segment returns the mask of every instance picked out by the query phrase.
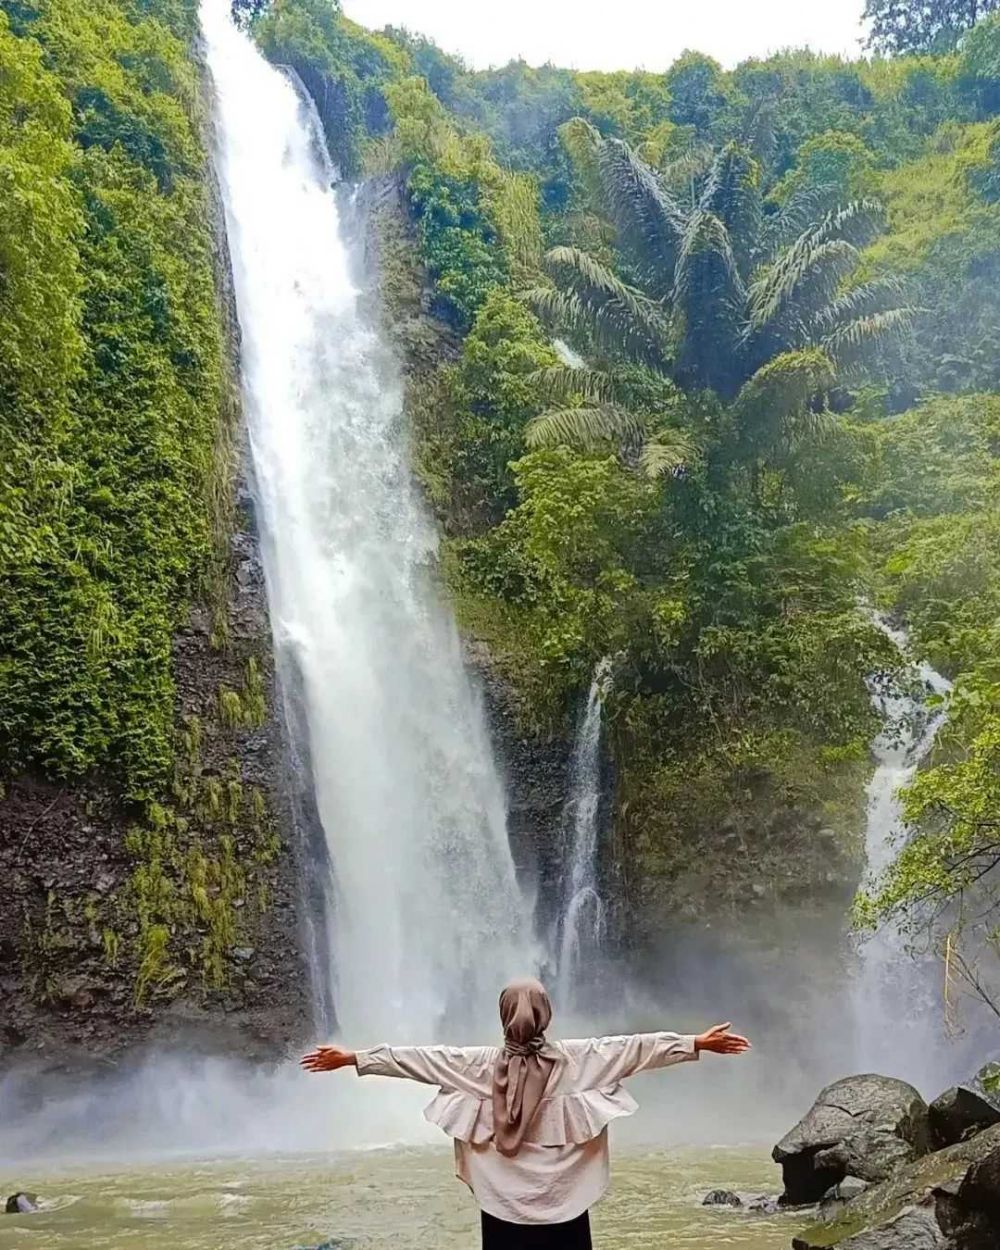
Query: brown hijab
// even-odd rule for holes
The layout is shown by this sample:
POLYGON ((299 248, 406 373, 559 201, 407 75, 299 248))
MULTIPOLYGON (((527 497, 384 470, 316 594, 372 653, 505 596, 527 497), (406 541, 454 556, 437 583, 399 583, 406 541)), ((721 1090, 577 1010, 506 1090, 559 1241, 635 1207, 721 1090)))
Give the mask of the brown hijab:
POLYGON ((516 1154, 543 1097, 556 1060, 544 1053, 545 1041, 544 1033, 551 1020, 552 1008, 548 993, 536 979, 525 979, 509 983, 500 994, 499 1008, 504 1034, 504 1048, 495 1065, 492 1096, 495 1146, 499 1152, 508 1156, 516 1154))

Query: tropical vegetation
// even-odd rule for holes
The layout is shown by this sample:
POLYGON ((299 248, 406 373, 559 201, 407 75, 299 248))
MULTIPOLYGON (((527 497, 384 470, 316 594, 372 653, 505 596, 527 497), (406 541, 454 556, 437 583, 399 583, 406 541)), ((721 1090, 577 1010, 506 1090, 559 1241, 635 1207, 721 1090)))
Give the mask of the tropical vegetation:
MULTIPOLYGON (((694 50, 659 71, 579 72, 552 66, 473 70, 410 30, 364 31, 331 0, 237 0, 234 11, 273 61, 292 67, 313 98, 341 175, 377 179, 402 197, 406 219, 382 280, 437 324, 435 347, 409 369, 414 466, 444 533, 441 566, 462 624, 513 689, 525 733, 565 734, 598 663, 611 661, 607 709, 617 778, 616 843, 626 866, 623 913, 640 939, 670 916, 746 915, 749 872, 775 902, 854 888, 870 742, 878 728, 868 681, 901 679, 902 659, 870 618, 872 605, 907 625, 914 649, 954 681, 946 731, 906 800, 916 835, 892 875, 858 906, 864 923, 901 911, 955 947, 976 917, 968 967, 997 934, 988 894, 1000 857, 997 482, 1000 297, 1000 15, 988 0, 867 0, 868 55, 855 60, 791 50, 726 69, 694 50)), ((39 775, 73 787, 100 776, 136 821, 129 845, 146 942, 131 954, 147 985, 184 960, 170 932, 197 924, 205 879, 218 899, 237 889, 224 799, 182 779, 196 730, 178 722, 174 642, 195 600, 215 604, 213 642, 224 650, 233 409, 208 170, 194 0, 2 0, 0 6, 0 440, 0 767, 5 778, 39 775), (192 813, 207 811, 207 867, 190 852, 192 813)), ((215 978, 235 937, 227 914, 202 960, 215 978)))

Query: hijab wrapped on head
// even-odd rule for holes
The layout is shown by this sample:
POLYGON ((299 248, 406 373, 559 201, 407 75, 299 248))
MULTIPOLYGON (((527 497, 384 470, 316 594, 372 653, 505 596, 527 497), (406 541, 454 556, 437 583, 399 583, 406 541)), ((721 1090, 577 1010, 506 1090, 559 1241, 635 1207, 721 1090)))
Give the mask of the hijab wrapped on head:
POLYGON ((500 1018, 504 1033, 504 1049, 495 1064, 492 1097, 495 1146, 499 1152, 508 1156, 516 1154, 544 1096, 556 1059, 545 1052, 545 1031, 553 1017, 551 1003, 545 988, 534 978, 510 982, 501 992, 499 1001, 500 1018))

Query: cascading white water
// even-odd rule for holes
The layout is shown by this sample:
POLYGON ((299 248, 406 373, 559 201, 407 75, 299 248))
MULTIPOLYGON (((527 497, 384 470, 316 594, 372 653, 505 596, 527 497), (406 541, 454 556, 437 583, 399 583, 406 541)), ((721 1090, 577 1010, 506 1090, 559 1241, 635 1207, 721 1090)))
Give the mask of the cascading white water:
MULTIPOLYGON (((904 937, 893 924, 887 924, 865 940, 860 951, 860 967, 853 989, 860 1066, 866 1069, 903 1077, 927 1088, 937 1077, 943 1037, 942 1010, 931 1004, 927 970, 906 951, 904 937)), ((924 662, 912 665, 916 693, 898 688, 874 687, 872 699, 885 725, 872 747, 877 766, 868 787, 865 839, 866 868, 869 884, 877 881, 891 865, 905 843, 907 829, 902 815, 901 794, 931 749, 945 718, 945 710, 927 706, 931 696, 943 697, 952 689, 949 682, 924 662)), ((905 658, 910 655, 907 635, 876 616, 876 623, 891 639, 905 658)))
POLYGON ((570 368, 579 369, 585 367, 586 361, 562 339, 556 338, 552 344, 554 351, 563 364, 570 368))
POLYGON ((216 97, 218 172, 223 191, 242 343, 242 376, 276 649, 295 670, 318 809, 334 877, 325 968, 335 970, 337 1022, 356 1039, 432 1039, 446 1019, 453 1029, 495 1020, 495 993, 505 977, 534 966, 530 923, 515 877, 506 832, 504 800, 478 701, 465 673, 455 627, 432 593, 434 535, 409 479, 402 428, 399 377, 376 329, 363 316, 340 208, 318 123, 289 78, 269 64, 230 20, 228 0, 202 0, 202 22, 216 97))
POLYGON ((557 1002, 564 1010, 574 1006, 574 992, 580 983, 582 966, 599 953, 605 929, 604 903, 599 891, 597 855, 601 790, 601 740, 604 687, 607 679, 607 664, 603 661, 595 671, 574 747, 570 768, 570 787, 564 815, 568 838, 569 856, 557 927, 557 1002))

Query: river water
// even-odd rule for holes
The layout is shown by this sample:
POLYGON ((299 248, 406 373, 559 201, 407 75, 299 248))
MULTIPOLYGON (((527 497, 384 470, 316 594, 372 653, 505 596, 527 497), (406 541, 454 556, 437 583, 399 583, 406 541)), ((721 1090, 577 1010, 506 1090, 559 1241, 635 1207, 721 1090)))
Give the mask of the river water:
MULTIPOLYGON (((240 1250, 284 1250, 330 1242, 344 1250, 473 1250, 477 1243, 477 1214, 471 1199, 451 1174, 451 1154, 446 1148, 368 1151, 337 1155, 278 1156, 265 1159, 230 1159, 139 1168, 77 1171, 52 1168, 47 1175, 21 1176, 0 1168, 0 1187, 5 1193, 31 1182, 45 1199, 45 1209, 31 1216, 0 1216, 0 1250, 240 1250)), ((722 1148, 617 1154, 611 1193, 594 1211, 595 1244, 603 1250, 786 1250, 803 1219, 794 1215, 767 1216, 700 1205, 706 1191, 720 1187, 763 1193, 777 1188, 777 1171, 764 1149, 722 1148)))

